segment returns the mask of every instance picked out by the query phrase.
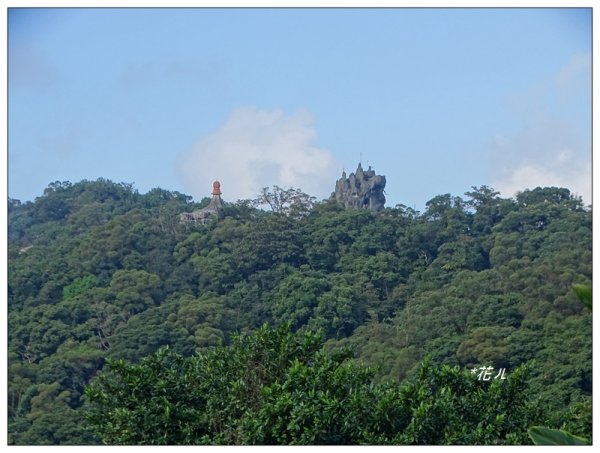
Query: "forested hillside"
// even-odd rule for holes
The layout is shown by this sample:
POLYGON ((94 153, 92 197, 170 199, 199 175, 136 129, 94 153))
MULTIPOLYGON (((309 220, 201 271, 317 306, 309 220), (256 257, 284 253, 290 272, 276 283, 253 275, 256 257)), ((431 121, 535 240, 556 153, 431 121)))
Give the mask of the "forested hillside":
MULTIPOLYGON (((166 434, 163 440, 186 443, 309 443, 313 442, 420 443, 528 443, 522 427, 533 422, 591 439, 592 351, 592 315, 572 290, 572 284, 592 285, 592 211, 565 188, 539 188, 519 193, 515 199, 504 199, 486 185, 458 197, 447 194, 430 199, 423 214, 401 205, 378 212, 347 209, 332 201, 318 202, 298 190, 268 189, 258 199, 230 203, 206 225, 182 224, 178 215, 205 206, 180 193, 156 188, 142 195, 130 185, 103 180, 53 183, 32 203, 9 199, 8 276, 8 419, 10 444, 161 443, 121 431, 117 433, 90 416, 84 389, 92 382, 102 382, 108 368, 127 381, 135 372, 168 380, 180 411, 198 404, 183 394, 190 391, 210 407, 239 407, 202 399, 202 391, 224 394, 232 390, 225 384, 207 380, 206 387, 187 387, 170 372, 163 376, 160 364, 167 360, 175 373, 206 373, 206 362, 235 373, 231 364, 248 356, 236 333, 255 340, 254 353, 274 345, 301 344, 285 351, 285 359, 268 356, 265 364, 275 377, 257 377, 264 400, 256 419, 226 413, 231 427, 212 436, 210 419, 201 430, 166 434), (346 404, 328 407, 330 420, 343 420, 357 431, 342 437, 320 437, 316 431, 276 430, 278 417, 283 399, 288 383, 291 388, 318 388, 328 395, 349 384, 372 410, 370 417, 346 404), (423 413, 429 390, 433 401, 453 390, 430 390, 443 380, 453 389, 487 385, 473 401, 501 428, 482 433, 459 431, 460 420, 449 420, 445 425, 428 425, 435 413, 423 413), (482 383, 459 372, 487 366, 506 371, 507 380, 482 383), (510 413, 512 403, 518 420, 511 425, 486 410, 485 401, 510 413), (319 369, 336 371, 339 387, 329 387, 319 369), (414 407, 413 417, 386 409, 386 400, 393 407, 414 407), (527 399, 527 403, 497 400, 508 393, 527 399), (418 434, 425 427, 444 436, 434 437, 418 434), (293 381, 294 371, 306 381, 293 381), (320 330, 320 342, 310 335, 320 330), (511 390, 503 389, 502 384, 512 382, 511 390), (269 331, 264 324, 283 329, 269 331)), ((106 405, 110 401, 88 389, 88 397, 106 405)), ((464 412, 471 426, 477 427, 476 415, 464 412)))

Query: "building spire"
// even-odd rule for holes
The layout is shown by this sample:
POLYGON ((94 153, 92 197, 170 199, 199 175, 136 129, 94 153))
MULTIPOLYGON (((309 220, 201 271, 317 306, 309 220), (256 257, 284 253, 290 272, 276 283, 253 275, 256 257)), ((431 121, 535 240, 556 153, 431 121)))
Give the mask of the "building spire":
POLYGON ((213 183, 213 188, 212 195, 218 195, 220 196, 222 194, 220 188, 220 182, 217 180, 216 179, 213 183))

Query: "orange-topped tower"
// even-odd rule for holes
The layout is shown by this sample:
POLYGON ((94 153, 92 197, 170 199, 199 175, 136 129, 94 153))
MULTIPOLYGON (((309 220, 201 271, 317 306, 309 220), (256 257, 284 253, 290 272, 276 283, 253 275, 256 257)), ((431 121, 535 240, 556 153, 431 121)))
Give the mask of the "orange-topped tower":
POLYGON ((212 198, 209 204, 204 210, 211 213, 216 213, 223 208, 223 203, 221 197, 220 183, 217 179, 213 183, 212 198))
POLYGON ((217 180, 216 179, 213 183, 213 189, 212 194, 213 196, 217 195, 219 196, 222 194, 220 188, 220 182, 217 180))
POLYGON ((223 207, 223 203, 221 197, 220 182, 216 179, 213 183, 212 198, 209 204, 204 208, 191 212, 187 212, 181 213, 180 217, 181 221, 188 222, 192 222, 196 224, 206 224, 208 218, 214 215, 218 215, 218 213, 223 207))

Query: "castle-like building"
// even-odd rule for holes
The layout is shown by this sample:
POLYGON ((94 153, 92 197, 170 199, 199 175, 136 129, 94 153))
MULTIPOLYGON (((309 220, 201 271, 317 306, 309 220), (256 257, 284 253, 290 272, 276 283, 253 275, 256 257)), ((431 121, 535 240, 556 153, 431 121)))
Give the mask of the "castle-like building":
POLYGON ((354 208, 369 209, 373 211, 379 211, 384 209, 385 201, 384 189, 386 184, 386 176, 378 175, 369 167, 367 171, 363 170, 360 162, 355 173, 351 173, 347 178, 345 171, 342 172, 342 177, 336 181, 335 190, 330 197, 341 203, 347 208, 354 208))

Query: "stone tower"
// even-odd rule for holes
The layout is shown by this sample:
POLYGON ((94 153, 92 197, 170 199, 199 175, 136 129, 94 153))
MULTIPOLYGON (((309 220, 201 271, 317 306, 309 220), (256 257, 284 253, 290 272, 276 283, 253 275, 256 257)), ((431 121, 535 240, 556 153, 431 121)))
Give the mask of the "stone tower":
POLYGON ((337 180, 335 190, 330 197, 341 203, 347 208, 369 209, 373 211, 379 211, 384 209, 385 201, 384 189, 386 184, 386 176, 378 175, 369 167, 367 171, 363 170, 360 162, 355 173, 351 173, 347 178, 345 171, 343 171, 341 178, 337 180))

